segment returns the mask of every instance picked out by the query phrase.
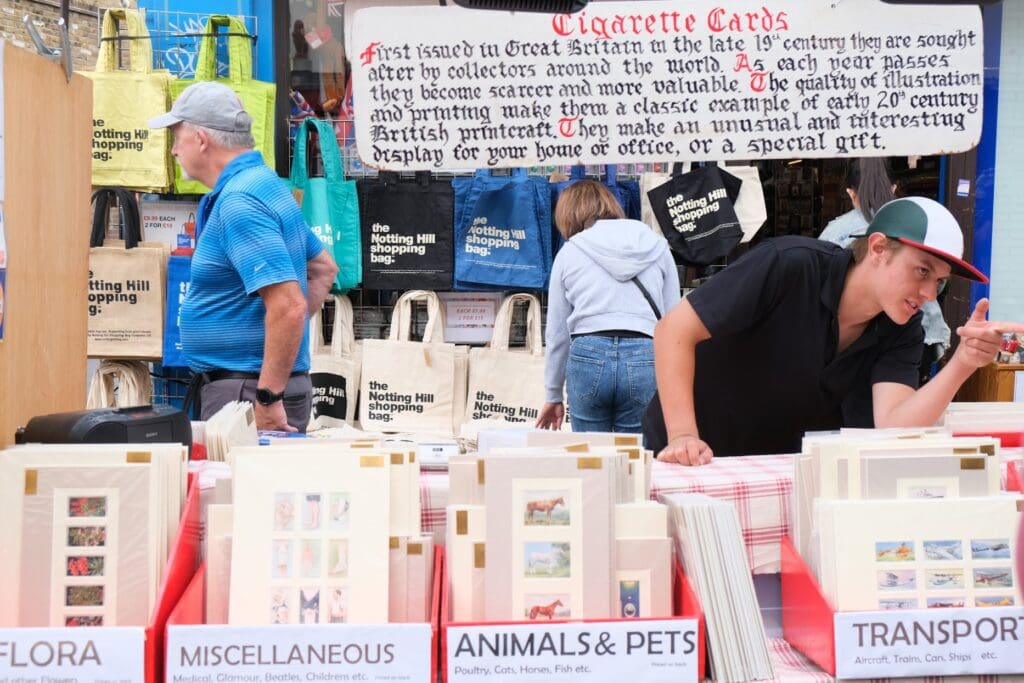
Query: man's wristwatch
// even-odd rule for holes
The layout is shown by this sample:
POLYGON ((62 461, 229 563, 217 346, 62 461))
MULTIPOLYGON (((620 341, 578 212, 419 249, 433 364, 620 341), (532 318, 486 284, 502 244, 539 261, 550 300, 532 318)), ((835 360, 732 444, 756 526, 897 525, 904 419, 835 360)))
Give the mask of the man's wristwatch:
POLYGON ((266 388, 257 388, 256 397, 258 403, 264 406, 269 406, 283 399, 285 395, 283 391, 276 393, 266 388))

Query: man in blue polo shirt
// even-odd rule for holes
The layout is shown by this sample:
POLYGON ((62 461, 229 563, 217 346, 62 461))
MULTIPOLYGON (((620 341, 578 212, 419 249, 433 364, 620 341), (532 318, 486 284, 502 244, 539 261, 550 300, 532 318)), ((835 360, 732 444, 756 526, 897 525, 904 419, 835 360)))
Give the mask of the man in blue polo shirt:
POLYGON ((307 314, 320 308, 338 269, 331 256, 304 220, 300 209, 287 187, 253 150, 252 121, 235 92, 216 82, 200 82, 186 88, 167 113, 148 122, 151 128, 169 127, 174 135, 173 153, 185 174, 213 188, 200 202, 197 220, 197 244, 192 262, 190 288, 179 313, 182 349, 196 378, 201 419, 207 419, 229 401, 253 401, 258 429, 305 431, 311 408, 307 314))
POLYGON ((936 297, 939 286, 952 274, 985 283, 985 275, 963 260, 963 236, 955 219, 944 207, 929 199, 914 197, 893 200, 880 208, 864 234, 848 249, 803 236, 766 240, 697 289, 661 320, 653 335, 658 393, 644 417, 644 438, 661 460, 690 465, 708 464, 713 455, 724 456, 798 452, 804 431, 856 427, 906 427, 934 425, 964 381, 978 368, 993 362, 1004 332, 1024 332, 1020 323, 986 321, 988 300, 981 300, 968 320, 956 331, 962 340, 946 366, 924 386, 917 390, 922 339, 921 306, 936 297))

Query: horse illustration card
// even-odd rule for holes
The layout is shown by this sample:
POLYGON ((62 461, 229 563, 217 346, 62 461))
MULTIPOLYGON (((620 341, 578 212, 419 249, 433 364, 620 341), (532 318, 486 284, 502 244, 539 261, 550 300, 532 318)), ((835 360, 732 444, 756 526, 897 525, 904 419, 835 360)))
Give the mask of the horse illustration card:
POLYGON ((822 588, 838 610, 896 609, 897 600, 920 607, 957 604, 969 606, 1007 598, 1013 604, 1021 604, 1021 590, 1014 580, 1012 568, 1015 559, 1010 539, 1014 538, 1021 518, 1016 499, 1010 495, 972 498, 931 498, 849 501, 819 501, 819 529, 821 534, 822 588))
POLYGON ((560 603, 551 611, 573 618, 605 618, 611 614, 615 552, 612 536, 614 532, 614 505, 620 496, 625 470, 625 455, 613 452, 601 455, 555 451, 535 452, 488 457, 485 462, 485 496, 487 513, 486 620, 530 619, 530 613, 547 615, 532 608, 548 606, 531 596, 557 596, 560 603))
POLYGON ((235 474, 228 622, 235 625, 338 623, 387 623, 388 617, 389 534, 391 476, 389 454, 368 449, 356 453, 348 449, 320 448, 304 449, 282 446, 271 448, 232 449, 235 474), (266 595, 266 601, 253 598, 266 595))

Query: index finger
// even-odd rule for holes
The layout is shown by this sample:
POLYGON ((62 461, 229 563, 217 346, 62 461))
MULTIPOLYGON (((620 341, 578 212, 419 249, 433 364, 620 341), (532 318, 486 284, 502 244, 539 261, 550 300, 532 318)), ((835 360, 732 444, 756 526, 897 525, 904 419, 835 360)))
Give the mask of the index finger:
POLYGON ((1003 333, 1013 333, 1024 334, 1024 323, 1008 321, 988 321, 985 325, 1003 333))

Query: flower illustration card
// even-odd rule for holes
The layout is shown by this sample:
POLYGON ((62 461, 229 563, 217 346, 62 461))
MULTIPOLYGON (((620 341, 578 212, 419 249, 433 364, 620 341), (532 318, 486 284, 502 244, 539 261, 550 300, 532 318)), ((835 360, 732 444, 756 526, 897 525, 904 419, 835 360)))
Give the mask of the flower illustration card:
POLYGON ((139 464, 98 467, 55 466, 26 469, 26 476, 35 481, 25 489, 20 560, 21 580, 17 620, 21 626, 57 626, 90 624, 110 626, 139 626, 147 624, 154 601, 160 571, 155 551, 158 540, 150 527, 150 519, 161 514, 150 501, 150 466, 139 464))

